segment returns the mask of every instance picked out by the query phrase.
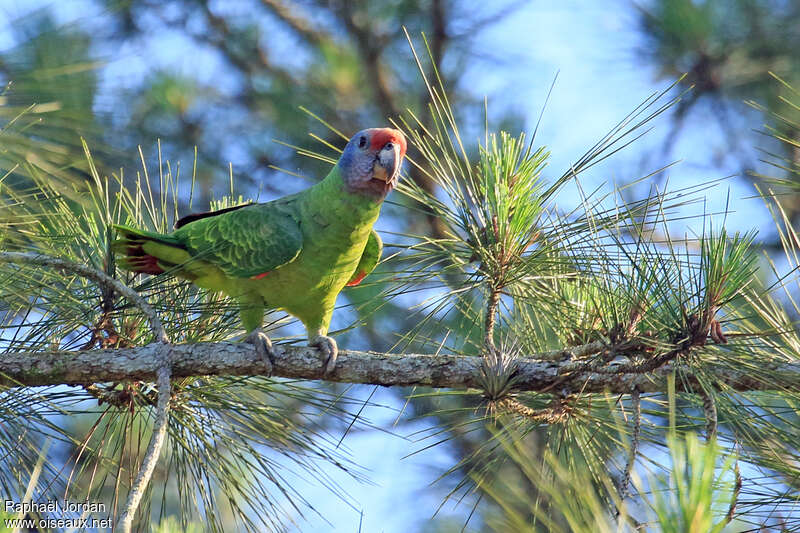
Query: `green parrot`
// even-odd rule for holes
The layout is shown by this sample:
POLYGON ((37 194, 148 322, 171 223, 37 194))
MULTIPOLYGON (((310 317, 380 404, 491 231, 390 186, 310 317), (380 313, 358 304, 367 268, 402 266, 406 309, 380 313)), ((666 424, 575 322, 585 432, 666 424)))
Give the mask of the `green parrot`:
POLYGON ((323 180, 303 191, 267 203, 247 204, 211 212, 188 215, 177 222, 173 233, 161 234, 120 225, 114 226, 120 235, 113 248, 123 255, 119 263, 124 269, 138 273, 175 275, 189 280, 200 287, 223 292, 238 302, 240 315, 249 342, 253 343, 271 373, 273 356, 271 340, 261 331, 265 309, 281 309, 300 319, 306 327, 310 346, 320 348, 325 374, 334 370, 338 350, 336 342, 327 334, 337 296, 345 286, 356 285, 376 267, 382 251, 382 242, 373 228, 385 196, 396 186, 406 149, 406 139, 400 131, 388 127, 361 130, 350 139, 337 163, 323 180))

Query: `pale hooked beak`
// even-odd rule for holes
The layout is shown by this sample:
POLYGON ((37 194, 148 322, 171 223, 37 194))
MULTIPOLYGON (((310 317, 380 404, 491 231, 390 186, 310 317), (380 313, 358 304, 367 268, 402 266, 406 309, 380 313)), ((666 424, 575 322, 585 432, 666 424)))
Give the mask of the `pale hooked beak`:
POLYGON ((399 144, 395 142, 391 142, 384 146, 376 156, 375 162, 373 166, 373 178, 388 183, 392 181, 397 176, 401 162, 401 156, 400 154, 401 148, 399 144))

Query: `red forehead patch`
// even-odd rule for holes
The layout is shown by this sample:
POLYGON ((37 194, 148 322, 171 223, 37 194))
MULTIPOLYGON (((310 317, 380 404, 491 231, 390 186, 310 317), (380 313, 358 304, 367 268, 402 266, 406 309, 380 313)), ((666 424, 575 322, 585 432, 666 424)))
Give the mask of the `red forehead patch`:
POLYGON ((407 146, 405 136, 398 130, 390 128, 373 129, 371 141, 371 149, 377 151, 387 144, 385 143, 392 142, 398 144, 400 148, 400 155, 401 159, 405 155, 407 146))

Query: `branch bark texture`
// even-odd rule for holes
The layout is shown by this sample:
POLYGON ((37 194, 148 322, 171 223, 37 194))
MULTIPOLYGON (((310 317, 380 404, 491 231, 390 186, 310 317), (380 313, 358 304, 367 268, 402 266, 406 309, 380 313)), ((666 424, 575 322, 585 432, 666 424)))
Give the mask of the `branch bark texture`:
MULTIPOLYGON (((155 343, 140 347, 73 352, 8 353, 0 355, 0 384, 7 386, 32 386, 62 384, 83 384, 124 380, 140 380, 155 381, 158 368, 166 355, 170 357, 173 378, 196 376, 232 376, 263 375, 264 364, 250 344, 222 342, 172 345, 155 343)), ((394 386, 423 386, 445 388, 479 388, 481 358, 443 354, 394 354, 340 350, 335 371, 324 379, 329 381, 394 386)), ((666 390, 666 378, 680 362, 669 363, 649 373, 615 374, 613 362, 599 372, 576 370, 576 361, 543 360, 534 355, 519 359, 515 389, 525 391, 549 391, 563 393, 629 393, 636 388, 642 392, 662 392, 666 390)), ((800 362, 776 364, 772 375, 776 378, 767 383, 744 372, 722 367, 716 369, 718 381, 738 391, 790 389, 800 390, 800 362)), ((272 376, 299 379, 323 379, 319 352, 314 348, 276 344, 272 376)), ((688 376, 682 381, 690 392, 700 392, 704 389, 688 376)))

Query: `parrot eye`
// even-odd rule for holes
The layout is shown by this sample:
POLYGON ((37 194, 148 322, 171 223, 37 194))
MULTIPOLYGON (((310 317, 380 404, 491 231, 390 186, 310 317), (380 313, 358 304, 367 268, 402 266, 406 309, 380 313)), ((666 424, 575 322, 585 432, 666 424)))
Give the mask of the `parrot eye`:
POLYGON ((384 150, 392 150, 394 145, 393 144, 392 142, 389 142, 384 146, 384 150))
POLYGON ((367 142, 366 136, 362 135, 359 139, 359 145, 358 143, 359 148, 363 148, 366 146, 367 142))

